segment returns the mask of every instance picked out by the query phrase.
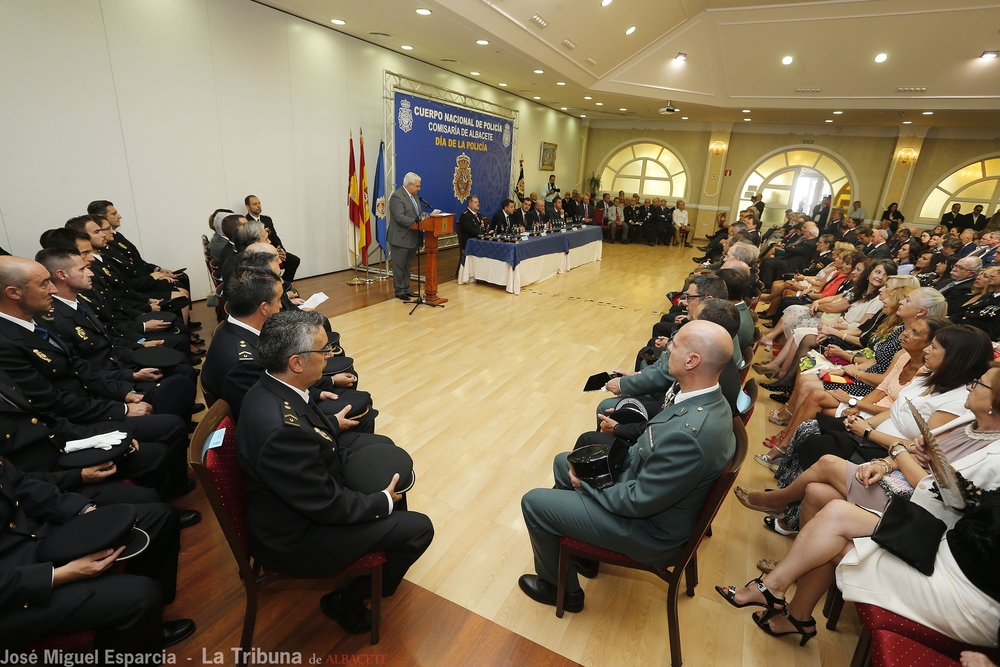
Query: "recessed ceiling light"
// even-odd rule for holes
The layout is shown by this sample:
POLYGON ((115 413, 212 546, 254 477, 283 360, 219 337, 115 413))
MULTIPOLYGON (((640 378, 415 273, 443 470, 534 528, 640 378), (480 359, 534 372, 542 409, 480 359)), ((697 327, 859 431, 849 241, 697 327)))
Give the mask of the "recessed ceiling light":
POLYGON ((544 72, 544 70, 540 69, 537 69, 533 70, 533 73, 538 74, 543 74, 544 72))
POLYGON ((474 76, 479 76, 480 74, 480 72, 476 71, 471 71, 470 74, 474 76))
POLYGON ((566 107, 560 107, 560 109, 564 111, 568 110, 568 108, 566 107))
POLYGON ((581 118, 585 118, 588 117, 584 114, 581 114, 580 117, 581 118))
POLYGON ((742 112, 743 113, 747 114, 751 113, 751 110, 749 109, 743 109, 742 112))
POLYGON ((409 45, 403 45, 400 47, 402 50, 406 50, 408 51, 413 49, 413 47, 409 45))
POLYGON ((332 19, 331 22, 332 24, 341 26, 346 24, 346 22, 342 20, 338 19, 332 19))
POLYGON ((682 116, 681 119, 683 120, 687 120, 690 119, 686 116, 682 116))
POLYGON ((587 100, 592 100, 592 97, 590 96, 584 96, 584 99, 587 100))
POLYGON ((596 106, 603 106, 603 103, 599 102, 595 102, 596 106))
POLYGON ((619 111, 627 111, 627 108, 619 108, 619 111))
POLYGON ((475 42, 479 45, 488 45, 489 43, 489 41, 484 39, 480 39, 475 42))
POLYGON ((498 85, 501 87, 507 87, 508 84, 506 83, 499 83, 498 85))
POLYGON ((542 98, 539 96, 533 96, 533 99, 535 100, 539 100, 542 98))
POLYGON ((457 64, 458 62, 457 60, 449 58, 444 58, 446 59, 441 59, 441 62, 449 63, 453 64, 457 64))
POLYGON ((836 115, 842 115, 843 113, 843 111, 833 111, 833 114, 836 115))
POLYGON ((379 37, 387 38, 391 38, 392 36, 393 35, 387 33, 381 32, 370 32, 369 35, 379 37))
POLYGON ((835 122, 831 119, 827 119, 823 122, 830 123, 832 123, 835 122))
POLYGON ((566 83, 562 81, 558 81, 557 80, 556 85, 561 86, 565 86, 566 84, 566 83))
POLYGON ((922 112, 922 115, 932 115, 935 113, 932 111, 926 111, 922 112))
POLYGON ((419 8, 415 10, 418 15, 427 16, 431 14, 431 10, 424 8, 419 8))
POLYGON ((995 51, 984 51, 981 56, 982 59, 996 59, 1000 56, 1000 52, 993 50, 995 51))
POLYGON ((753 120, 750 118, 745 118, 743 119, 745 122, 749 122, 753 120))
POLYGON ((884 53, 880 53, 876 55, 874 59, 876 63, 881 63, 886 61, 887 59, 887 54, 884 53))
POLYGON ((675 58, 676 61, 686 61, 687 58, 687 54, 679 51, 675 58))
POLYGON ((603 7, 610 5, 613 0, 602 0, 601 5, 603 7))
POLYGON ((793 57, 791 56, 786 56, 782 58, 782 64, 787 65, 791 64, 793 61, 793 57))
POLYGON ((636 28, 634 25, 626 30, 626 35, 630 35, 634 33, 636 29, 636 28))
POLYGON ((912 121, 903 121, 902 125, 903 124, 912 124, 912 121))

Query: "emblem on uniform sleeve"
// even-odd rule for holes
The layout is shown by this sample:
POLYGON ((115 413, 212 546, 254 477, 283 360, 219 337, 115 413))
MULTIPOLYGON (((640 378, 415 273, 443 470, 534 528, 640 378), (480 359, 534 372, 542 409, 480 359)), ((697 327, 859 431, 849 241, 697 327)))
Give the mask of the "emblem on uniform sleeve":
POLYGON ((471 158, 467 155, 463 153, 456 158, 457 165, 453 181, 454 195, 460 201, 464 201, 470 196, 472 183, 471 158))
POLYGON ((52 360, 44 353, 37 349, 32 349, 33 353, 37 356, 44 361, 48 363, 52 363, 52 360))
POLYGON ((412 128, 413 119, 412 112, 410 108, 411 104, 409 100, 403 99, 400 103, 400 107, 398 112, 397 121, 399 129, 405 133, 409 132, 412 128))
POLYGON ((314 431, 322 437, 327 440, 331 442, 332 442, 332 438, 329 434, 317 427, 314 427, 314 431))

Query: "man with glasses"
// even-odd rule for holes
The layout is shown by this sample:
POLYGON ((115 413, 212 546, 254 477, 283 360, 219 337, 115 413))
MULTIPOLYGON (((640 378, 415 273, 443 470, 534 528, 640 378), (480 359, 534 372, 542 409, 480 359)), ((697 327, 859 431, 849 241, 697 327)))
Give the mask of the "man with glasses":
MULTIPOLYGON (((329 348, 320 313, 287 310, 270 317, 261 327, 260 356, 265 372, 247 394, 236 434, 238 461, 246 479, 249 502, 247 521, 251 554, 266 567, 301 576, 330 577, 365 554, 383 550, 387 559, 382 569, 382 596, 392 596, 410 565, 420 557, 433 539, 433 527, 428 516, 398 508, 402 496, 395 490, 402 471, 397 471, 386 488, 368 494, 353 490, 344 472, 348 459, 341 445, 341 427, 316 409, 308 390, 321 378, 329 348)), ((372 589, 369 577, 360 577, 343 589, 322 596, 320 609, 350 633, 367 633, 371 627, 371 614, 364 604, 372 589)))
POLYGON ((934 286, 946 299, 948 303, 948 314, 951 315, 957 312, 970 297, 974 279, 982 269, 982 260, 977 257, 966 257, 956 262, 948 277, 943 278, 934 286))

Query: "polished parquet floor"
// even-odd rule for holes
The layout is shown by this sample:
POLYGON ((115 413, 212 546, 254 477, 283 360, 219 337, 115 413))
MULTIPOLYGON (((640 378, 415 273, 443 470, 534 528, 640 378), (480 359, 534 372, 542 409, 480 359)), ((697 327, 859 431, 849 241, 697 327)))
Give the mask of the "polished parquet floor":
MULTIPOLYGON (((552 456, 571 447, 579 433, 594 428, 594 408, 605 395, 580 391, 591 373, 630 365, 667 303, 664 293, 679 288, 693 265, 691 248, 606 245, 603 260, 524 288, 517 297, 491 285, 443 283, 438 294, 451 300, 444 308, 412 308, 392 298, 387 282, 345 289, 346 272, 296 282, 303 296, 322 289, 333 298, 322 307, 343 341, 380 413, 376 429, 412 454, 419 480, 409 495, 409 508, 430 515, 437 531, 432 546, 408 573, 407 582, 575 662, 590 666, 669 665, 664 583, 647 574, 603 565, 600 577, 583 583, 587 594, 585 611, 556 619, 553 608, 533 603, 518 590, 517 578, 534 567, 518 501, 527 490, 552 485, 552 456)), ((699 551, 700 582, 695 598, 680 597, 681 638, 685 665, 794 665, 800 667, 849 665, 860 628, 852 605, 847 603, 837 632, 821 627, 818 640, 801 649, 789 639, 770 639, 754 626, 749 611, 733 609, 714 593, 713 585, 742 584, 757 575, 755 563, 761 557, 781 558, 791 541, 763 528, 761 516, 728 499, 699 551)), ((213 595, 211 619, 197 619, 205 631, 197 646, 234 646, 242 616, 242 592, 215 521, 209 515, 201 526, 186 532, 184 557, 209 564, 190 568, 190 586, 200 586, 200 597, 213 595)), ((266 650, 291 650, 302 637, 301 624, 335 638, 340 630, 327 620, 316 624, 318 594, 298 582, 288 592, 264 596, 255 644, 266 650), (291 639, 280 627, 298 628, 291 639)), ((762 450, 761 440, 778 429, 765 419, 773 404, 764 392, 749 427, 751 455, 762 450)), ((755 489, 774 483, 770 473, 748 458, 738 482, 755 489)), ((176 616, 205 601, 188 595, 170 609, 176 616)), ((450 653, 447 664, 483 664, 471 653, 450 653)), ((395 662, 390 651, 387 664, 445 664, 401 655, 395 662)), ((400 630, 389 613, 383 625, 384 639, 400 630)), ((535 664, 514 655, 491 664, 535 664)), ((197 318, 208 324, 214 320, 203 308, 197 318)))

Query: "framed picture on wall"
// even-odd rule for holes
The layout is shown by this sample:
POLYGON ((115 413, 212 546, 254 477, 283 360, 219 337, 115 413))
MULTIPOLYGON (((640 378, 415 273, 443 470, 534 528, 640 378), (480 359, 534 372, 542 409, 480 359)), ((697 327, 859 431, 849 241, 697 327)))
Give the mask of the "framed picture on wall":
POLYGON ((554 171, 555 167, 557 144, 544 142, 541 142, 539 170, 546 171, 554 171))

